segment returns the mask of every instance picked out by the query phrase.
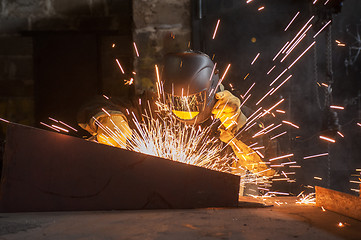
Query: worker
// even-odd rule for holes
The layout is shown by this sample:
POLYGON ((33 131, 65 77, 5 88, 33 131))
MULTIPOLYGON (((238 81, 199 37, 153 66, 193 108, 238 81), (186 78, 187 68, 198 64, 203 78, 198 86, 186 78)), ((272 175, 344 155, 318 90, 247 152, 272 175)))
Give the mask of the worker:
MULTIPOLYGON (((241 104, 240 99, 224 88, 219 79, 218 71, 214 67, 214 63, 205 53, 190 51, 165 55, 161 77, 162 87, 161 98, 164 99, 172 116, 178 120, 186 124, 199 125, 209 125, 214 119, 218 119, 220 126, 217 128, 219 132, 219 139, 226 144, 230 146, 237 157, 238 161, 233 164, 233 169, 246 169, 251 172, 263 176, 274 176, 275 170, 271 169, 261 160, 260 156, 238 138, 237 136, 239 132, 246 124, 247 118, 240 108, 241 104)), ((79 125, 84 129, 91 133, 98 142, 118 147, 125 148, 127 139, 131 138, 132 131, 130 126, 131 122, 126 116, 125 111, 129 111, 125 105, 123 100, 116 104, 107 104, 106 111, 100 102, 94 105, 90 104, 81 111, 79 125), (122 133, 116 140, 109 136, 109 132, 104 128, 115 129, 122 133), (103 127, 99 127, 100 122, 103 127)))

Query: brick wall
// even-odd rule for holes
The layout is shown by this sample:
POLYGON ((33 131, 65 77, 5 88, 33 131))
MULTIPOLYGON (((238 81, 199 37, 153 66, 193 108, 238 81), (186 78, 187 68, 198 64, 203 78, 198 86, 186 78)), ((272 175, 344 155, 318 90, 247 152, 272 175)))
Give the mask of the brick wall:
POLYGON ((134 23, 133 38, 137 45, 139 52, 139 57, 134 57, 134 67, 137 73, 136 80, 137 90, 142 91, 150 87, 155 78, 155 69, 154 65, 160 63, 165 53, 187 50, 191 36, 190 13, 190 0, 170 0, 166 1, 156 0, 137 0, 133 2, 133 19, 134 23))

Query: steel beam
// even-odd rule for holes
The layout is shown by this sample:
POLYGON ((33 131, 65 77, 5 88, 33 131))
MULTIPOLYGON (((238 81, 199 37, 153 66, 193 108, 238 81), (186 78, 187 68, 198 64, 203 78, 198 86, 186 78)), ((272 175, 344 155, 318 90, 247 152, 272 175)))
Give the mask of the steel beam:
POLYGON ((8 124, 0 192, 0 212, 52 211, 99 210, 183 208, 232 207, 237 206, 240 177, 237 176, 189 165, 161 158, 112 147, 57 133, 16 124, 8 124))

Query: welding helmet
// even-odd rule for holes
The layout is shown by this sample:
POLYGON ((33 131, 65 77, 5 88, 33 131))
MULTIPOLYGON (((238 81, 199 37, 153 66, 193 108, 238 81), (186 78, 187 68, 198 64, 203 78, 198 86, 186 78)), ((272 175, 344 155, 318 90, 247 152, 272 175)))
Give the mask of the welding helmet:
POLYGON ((161 78, 163 83, 164 97, 165 100, 173 114, 177 119, 188 124, 196 124, 201 123, 208 119, 211 115, 211 112, 215 103, 215 94, 217 90, 219 79, 217 72, 214 68, 215 66, 209 56, 201 52, 187 51, 188 52, 175 53, 166 55, 164 59, 163 69, 161 78))

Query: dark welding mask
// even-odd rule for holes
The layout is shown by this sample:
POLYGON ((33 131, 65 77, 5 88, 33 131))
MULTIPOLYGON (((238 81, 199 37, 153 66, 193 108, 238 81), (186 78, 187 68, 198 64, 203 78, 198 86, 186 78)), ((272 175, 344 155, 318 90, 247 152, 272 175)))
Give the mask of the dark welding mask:
POLYGON ((215 97, 216 89, 219 79, 218 75, 214 69, 214 63, 206 54, 198 52, 188 51, 186 52, 165 55, 162 74, 162 79, 164 92, 166 102, 173 114, 177 119, 188 124, 196 124, 201 123, 208 119, 211 115, 211 112, 215 103, 215 97))

